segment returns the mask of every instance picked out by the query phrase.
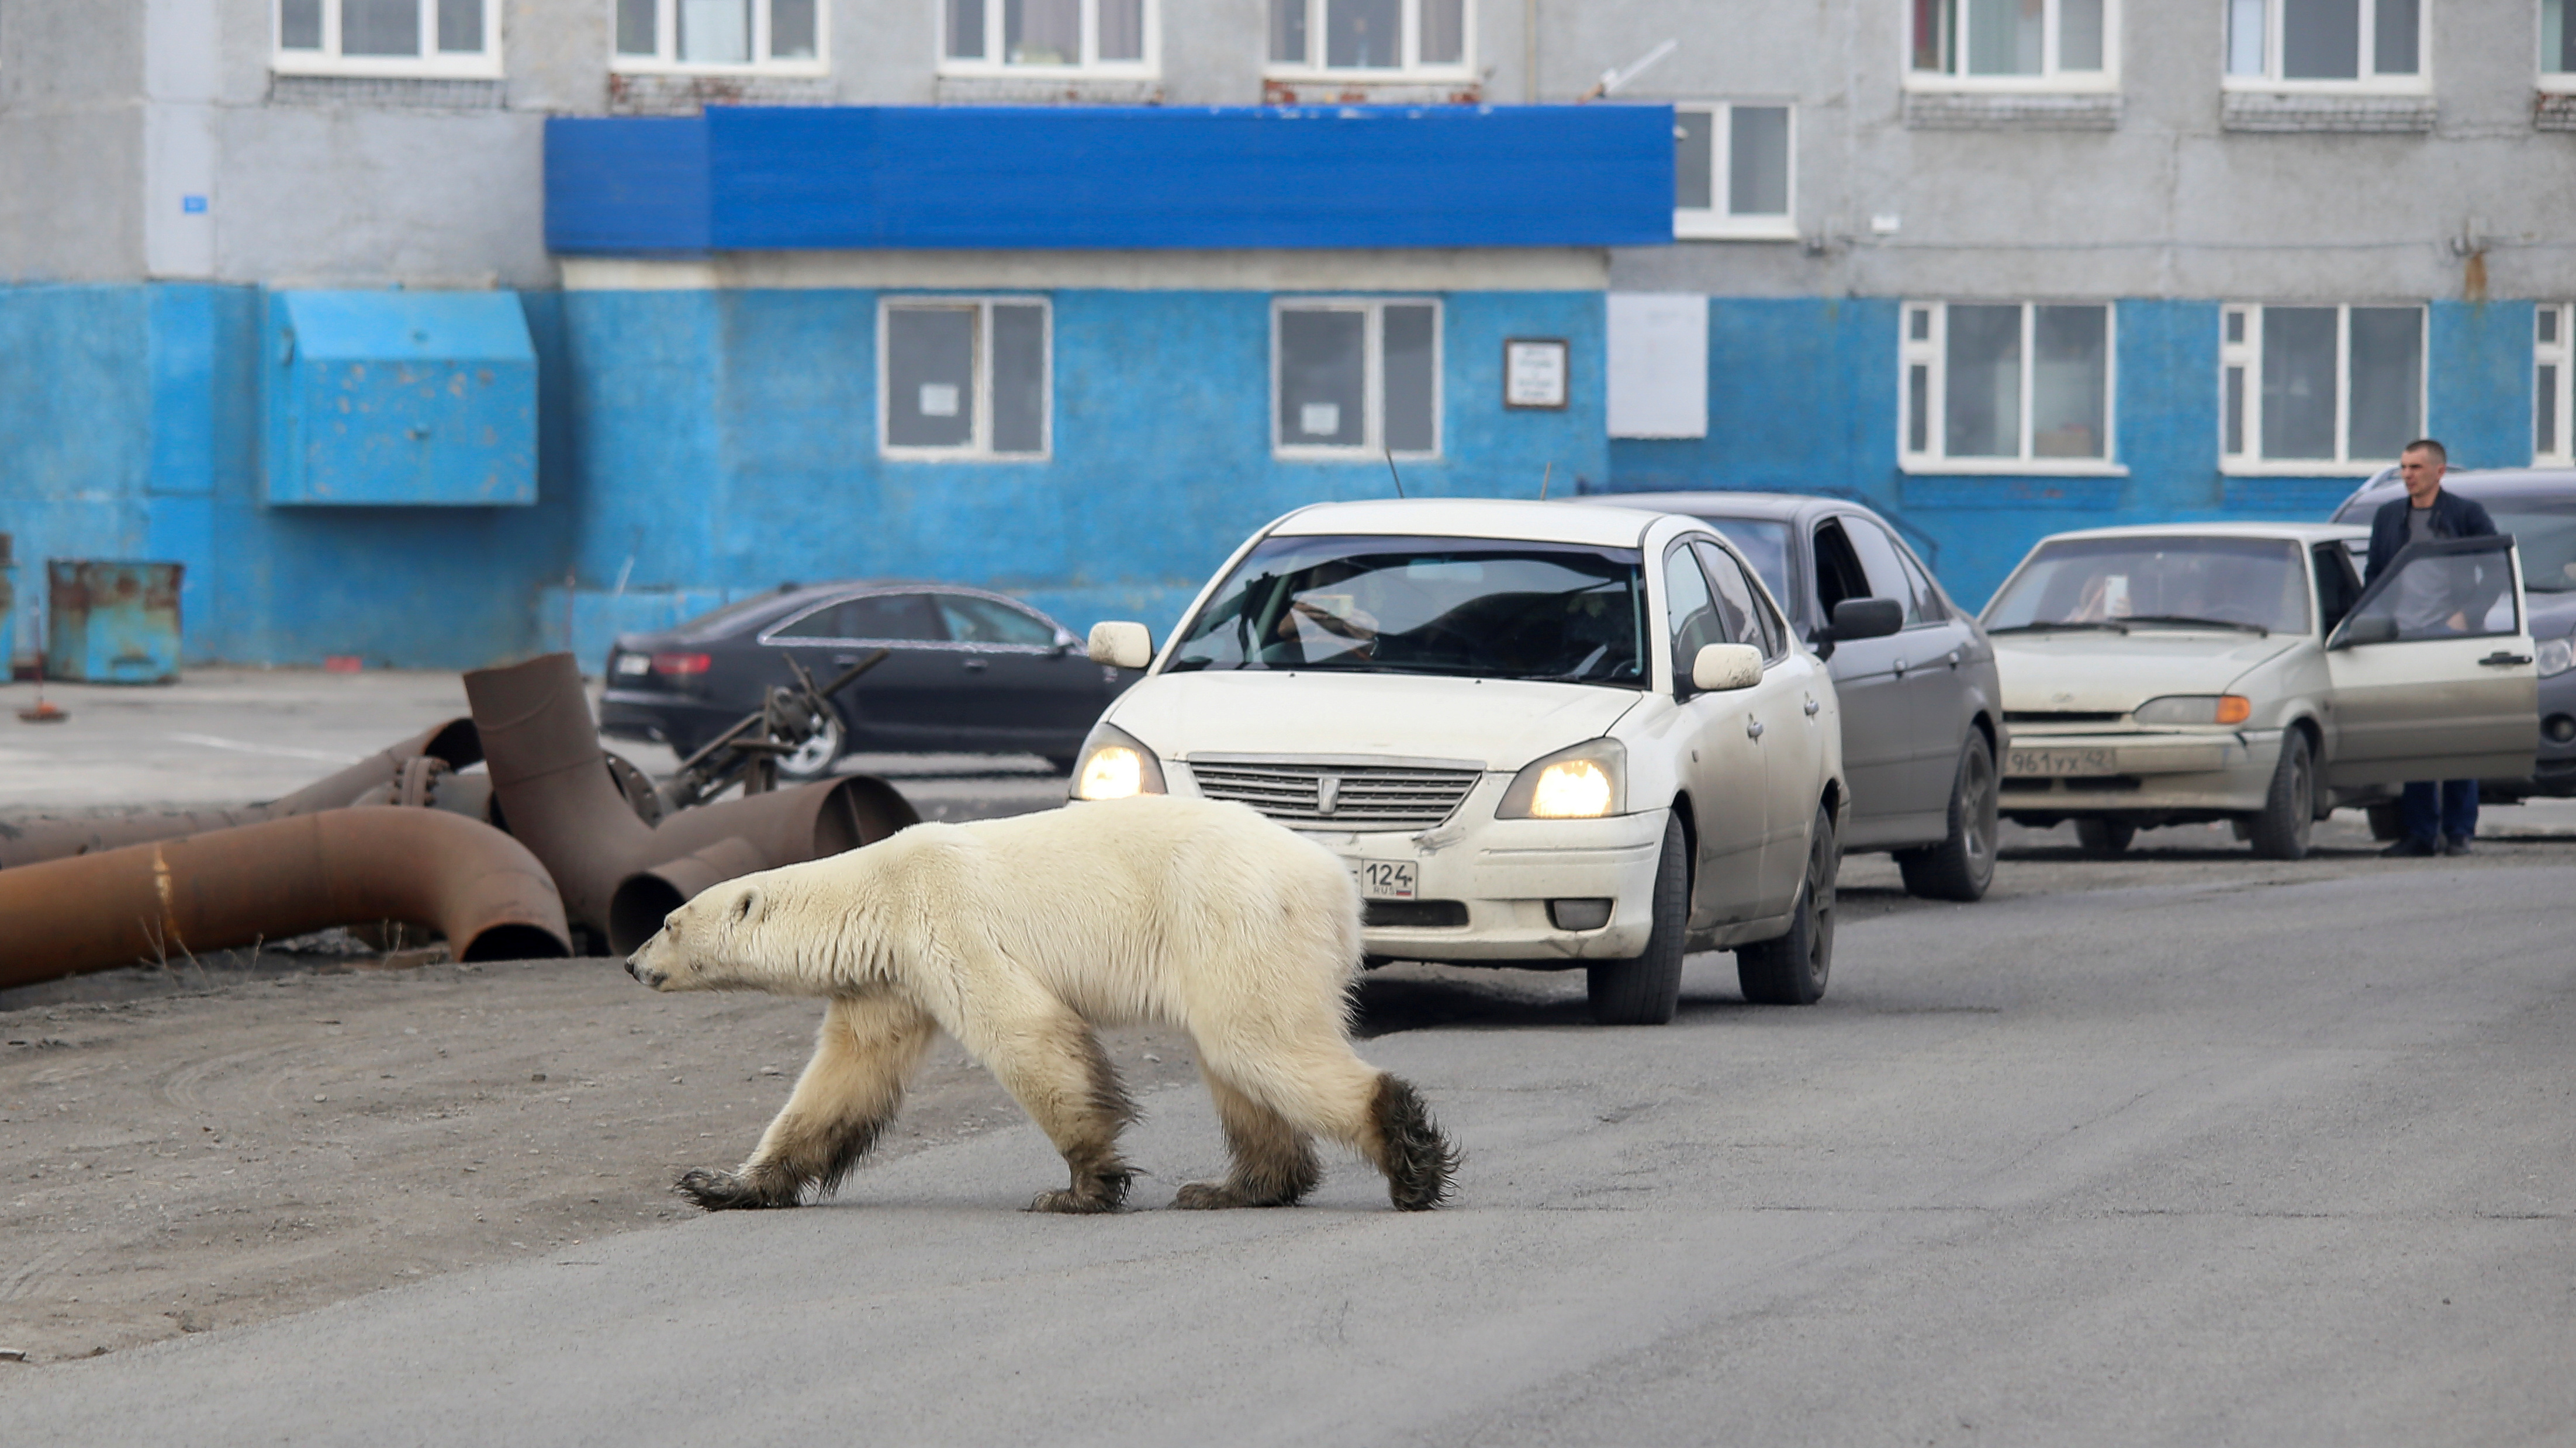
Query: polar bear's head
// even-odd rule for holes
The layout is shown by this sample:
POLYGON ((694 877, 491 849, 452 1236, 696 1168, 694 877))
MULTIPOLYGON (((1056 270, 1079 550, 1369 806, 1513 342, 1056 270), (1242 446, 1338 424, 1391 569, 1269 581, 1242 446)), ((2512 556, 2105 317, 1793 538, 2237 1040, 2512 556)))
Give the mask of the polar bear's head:
POLYGON ((744 989, 774 989, 777 984, 761 966, 771 955, 763 940, 775 900, 775 890, 758 878, 745 877, 709 888, 669 913, 660 929, 626 960, 628 974, 657 991, 744 989))

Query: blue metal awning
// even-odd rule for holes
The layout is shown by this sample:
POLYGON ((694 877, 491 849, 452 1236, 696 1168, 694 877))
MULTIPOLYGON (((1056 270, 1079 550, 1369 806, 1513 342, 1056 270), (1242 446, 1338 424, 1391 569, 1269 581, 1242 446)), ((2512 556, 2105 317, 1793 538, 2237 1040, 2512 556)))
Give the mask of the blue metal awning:
POLYGON ((1669 244, 1673 201, 1672 110, 1666 106, 1232 108, 1086 107, 716 107, 695 118, 552 118, 546 128, 547 241, 556 253, 638 255, 797 249, 1294 249, 1607 246, 1669 244))

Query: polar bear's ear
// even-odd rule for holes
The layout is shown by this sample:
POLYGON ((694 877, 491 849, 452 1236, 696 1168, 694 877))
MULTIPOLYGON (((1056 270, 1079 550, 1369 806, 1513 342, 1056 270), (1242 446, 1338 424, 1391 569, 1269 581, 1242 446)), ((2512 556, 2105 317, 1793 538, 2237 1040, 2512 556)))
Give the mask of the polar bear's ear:
POLYGON ((756 887, 747 887, 736 897, 731 914, 732 923, 739 925, 748 921, 753 917, 760 904, 760 890, 756 887))

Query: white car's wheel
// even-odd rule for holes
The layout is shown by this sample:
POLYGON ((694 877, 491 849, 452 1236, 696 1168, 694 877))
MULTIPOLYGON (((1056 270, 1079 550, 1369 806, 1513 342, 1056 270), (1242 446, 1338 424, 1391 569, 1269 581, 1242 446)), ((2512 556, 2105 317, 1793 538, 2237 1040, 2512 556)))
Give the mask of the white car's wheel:
POLYGON ((2075 821, 2079 846, 2086 855, 2101 859, 2116 856, 2126 851, 2137 833, 2137 826, 2129 821, 2107 818, 2086 818, 2075 821))
POLYGON ((2308 854, 2314 817, 2315 781, 2312 753, 2305 731, 2294 727, 2285 731, 2280 754, 2263 810, 2246 820, 2254 854, 2264 859, 2297 860, 2308 854))
POLYGON ((1834 935, 1835 899, 1840 854, 1830 813, 1820 807, 1815 820, 1807 871, 1788 933, 1773 940, 1740 946, 1736 949, 1739 983, 1746 1000, 1756 1004, 1810 1005, 1823 998, 1829 981, 1834 935))
POLYGON ((1652 903, 1653 928, 1643 952, 1632 958, 1596 963, 1587 968, 1587 992, 1592 1015, 1602 1025, 1659 1025, 1671 1021, 1677 1009, 1689 904, 1689 867, 1687 838, 1679 819, 1669 819, 1662 843, 1652 903))

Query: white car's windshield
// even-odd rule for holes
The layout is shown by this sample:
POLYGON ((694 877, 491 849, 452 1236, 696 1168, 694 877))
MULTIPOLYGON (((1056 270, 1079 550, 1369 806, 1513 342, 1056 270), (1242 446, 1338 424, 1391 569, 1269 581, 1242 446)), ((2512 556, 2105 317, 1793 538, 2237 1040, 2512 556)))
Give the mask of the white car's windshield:
POLYGON ((2296 544, 2285 540, 2206 537, 2126 537, 2059 540, 2042 545, 2007 582, 1981 616, 1989 632, 2092 628, 2128 632, 2146 628, 2215 627, 2266 633, 2307 632, 2310 614, 2306 576, 2296 544))
POLYGON ((1552 543, 1424 537, 1323 536, 1268 538, 1248 554, 1185 625, 1167 671, 1292 669, 1423 674, 1644 686, 1642 562, 1639 550, 1552 543))

